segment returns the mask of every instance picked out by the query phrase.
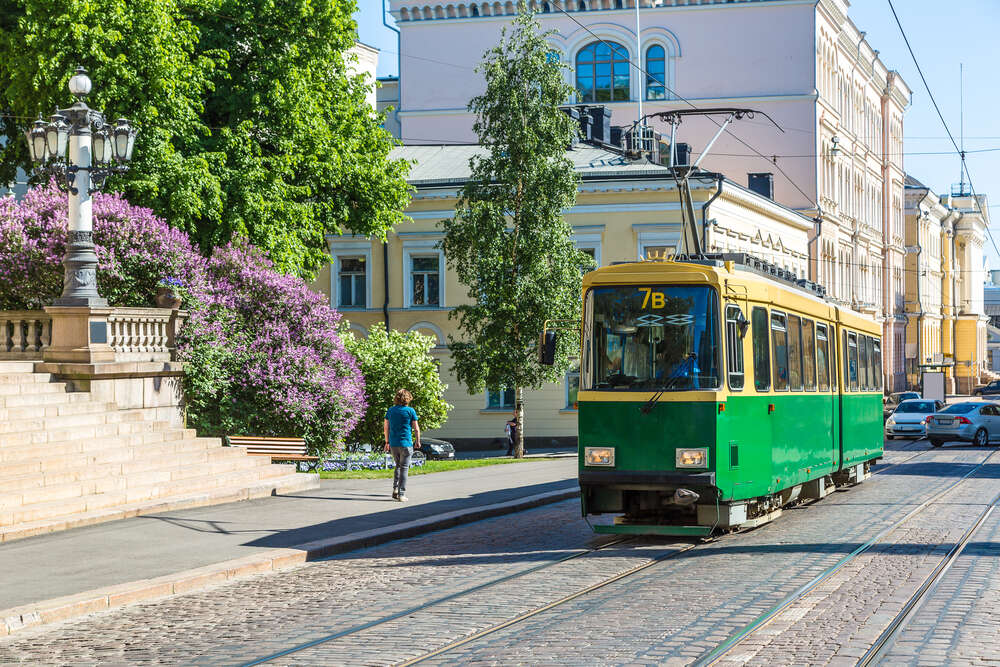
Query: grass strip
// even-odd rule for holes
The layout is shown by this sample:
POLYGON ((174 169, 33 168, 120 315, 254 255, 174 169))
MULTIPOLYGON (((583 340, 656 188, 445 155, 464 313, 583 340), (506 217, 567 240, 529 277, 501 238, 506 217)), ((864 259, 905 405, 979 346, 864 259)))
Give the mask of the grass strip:
MULTIPOLYGON (((410 467, 408 475, 419 475, 486 466, 540 461, 541 460, 554 460, 549 457, 533 457, 520 459, 508 458, 492 458, 442 461, 436 460, 426 461, 424 465, 419 467, 410 467)), ((392 478, 393 474, 392 468, 384 470, 327 471, 319 472, 322 479, 369 479, 392 478)))

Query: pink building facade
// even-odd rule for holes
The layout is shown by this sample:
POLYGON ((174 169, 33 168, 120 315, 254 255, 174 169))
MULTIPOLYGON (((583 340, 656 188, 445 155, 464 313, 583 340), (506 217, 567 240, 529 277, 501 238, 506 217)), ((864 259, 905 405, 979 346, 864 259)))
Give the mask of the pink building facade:
MULTIPOLYGON (((638 38, 633 0, 532 0, 531 5, 567 68, 567 82, 577 90, 575 102, 603 104, 611 109, 613 126, 630 126, 642 114, 689 108, 733 107, 755 109, 773 118, 781 131, 761 115, 736 121, 714 145, 700 166, 746 184, 750 174, 772 174, 774 200, 817 219, 810 244, 810 278, 824 285, 834 298, 884 323, 886 387, 893 388, 903 384, 904 309, 903 116, 911 92, 898 74, 888 69, 848 17, 848 0, 640 0, 638 38)), ((405 144, 475 142, 468 102, 485 87, 475 67, 512 19, 517 2, 465 2, 450 0, 389 0, 400 34, 401 65, 397 111, 400 137, 405 144)), ((688 116, 678 128, 677 141, 689 144, 694 161, 719 127, 710 119, 688 116)), ((660 120, 650 119, 647 123, 667 136, 671 128, 660 120)))

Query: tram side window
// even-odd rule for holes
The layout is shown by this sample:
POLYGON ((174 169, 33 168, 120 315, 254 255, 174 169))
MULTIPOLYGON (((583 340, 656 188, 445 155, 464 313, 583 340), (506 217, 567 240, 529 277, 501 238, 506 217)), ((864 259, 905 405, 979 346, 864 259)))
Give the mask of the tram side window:
POLYGON ((842 336, 840 353, 842 356, 843 362, 842 367, 843 369, 842 374, 843 382, 842 391, 849 391, 849 366, 848 339, 848 335, 847 331, 843 331, 842 336))
POLYGON ((873 341, 873 352, 872 356, 875 369, 875 380, 876 384, 875 389, 881 391, 882 389, 882 379, 883 373, 882 364, 881 343, 877 339, 873 341))
POLYGON ((847 334, 847 379, 851 391, 858 391, 859 387, 858 379, 858 342, 856 333, 851 332, 847 334))
POLYGON ((787 327, 788 341, 789 389, 793 391, 801 391, 803 387, 802 378, 802 355, 801 332, 801 322, 799 317, 794 315, 789 315, 787 327))
POLYGON ((744 386, 744 362, 743 341, 739 332, 739 325, 741 310, 738 305, 726 305, 726 326, 728 374, 730 388, 734 390, 742 390, 744 386))
POLYGON ((753 357, 755 390, 760 391, 767 391, 770 387, 770 351, 768 331, 768 317, 766 309, 759 307, 754 307, 752 314, 753 357))
POLYGON ((771 319, 774 377, 774 390, 779 391, 787 391, 789 386, 789 377, 788 348, 786 318, 785 314, 772 313, 771 319))
POLYGON ((816 329, 817 341, 816 345, 817 367, 817 374, 819 391, 829 391, 829 345, 826 325, 821 324, 817 324, 816 329))
POLYGON ((802 319, 802 346, 803 374, 804 386, 807 391, 816 391, 816 359, 815 348, 814 325, 812 320, 802 319))
POLYGON ((868 345, 868 337, 861 334, 858 338, 859 364, 858 362, 859 374, 859 386, 862 391, 866 391, 870 389, 869 382, 868 345))

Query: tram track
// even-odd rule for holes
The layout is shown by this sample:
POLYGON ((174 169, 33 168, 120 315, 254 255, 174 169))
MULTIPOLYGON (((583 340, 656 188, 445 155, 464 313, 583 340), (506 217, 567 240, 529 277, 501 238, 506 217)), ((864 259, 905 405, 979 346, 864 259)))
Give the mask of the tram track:
POLYGON ((859 667, 865 667, 881 660, 894 643, 896 638, 926 599, 930 599, 947 572, 962 553, 975 534, 990 516, 1000 503, 999 493, 984 509, 973 523, 956 543, 894 617, 872 646, 858 661, 859 667))
MULTIPOLYGON (((603 550, 639 541, 640 537, 628 536, 609 541, 592 548, 578 550, 555 560, 499 577, 488 581, 408 608, 365 623, 359 624, 280 651, 269 654, 244 663, 240 663, 239 667, 251 667, 264 664, 367 631, 403 618, 412 614, 445 604, 458 598, 480 592, 485 589, 509 582, 603 550)), ((592 590, 652 565, 666 558, 656 557, 660 560, 654 559, 591 587, 592 590)), ((696 545, 690 546, 660 555, 668 557, 688 550, 696 545)), ((503 628, 524 618, 519 617, 503 624, 503 628)), ((547 608, 569 601, 569 598, 549 604, 547 608)), ((487 634, 500 628, 488 629, 480 634, 487 634)), ((427 659, 430 655, 418 656, 417 661, 427 659)), ((572 597, 579 597, 582 591, 572 597)), ((540 609, 533 612, 540 613, 540 609)))
MULTIPOLYGON (((902 517, 859 546, 841 559, 735 633, 731 634, 726 640, 694 661, 691 667, 706 667, 719 663, 739 644, 761 630, 813 590, 836 574, 846 565, 869 550, 908 521, 934 504, 984 467, 999 451, 994 450, 964 475, 920 504, 902 517)), ((1000 501, 999 494, 945 557, 886 630, 875 643, 879 654, 896 635, 914 609, 960 554, 977 529, 986 519, 1000 501)), ((900 465, 926 452, 917 455, 891 465, 900 465)), ((867 662, 858 664, 869 664, 877 655, 873 653, 867 662)))
MULTIPOLYGON (((614 540, 589 549, 584 549, 546 563, 497 578, 343 630, 240 664, 240 667, 251 667, 264 664, 349 637, 395 621, 415 613, 443 605, 455 599, 470 595, 603 550, 639 541, 642 538, 630 536, 614 540)), ((494 624, 428 652, 404 661, 396 663, 397 667, 408 667, 434 658, 539 615, 545 613, 621 580, 625 579, 696 548, 699 544, 695 543, 663 552, 640 564, 548 603, 524 612, 500 623, 494 624)), ((934 450, 927 449, 916 453, 901 460, 886 464, 872 474, 880 474, 934 450)), ((956 485, 952 485, 923 504, 918 509, 924 508, 956 485)), ((915 510, 878 536, 882 537, 903 521, 915 514, 915 510)), ((988 461, 988 457, 961 480, 970 475, 988 461)))

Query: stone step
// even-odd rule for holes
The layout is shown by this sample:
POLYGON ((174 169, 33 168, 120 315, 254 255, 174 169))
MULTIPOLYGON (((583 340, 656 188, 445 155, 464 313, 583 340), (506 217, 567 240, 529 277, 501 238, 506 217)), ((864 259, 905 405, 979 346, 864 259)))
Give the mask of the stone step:
MULTIPOLYGON (((0 510, 21 508, 48 501, 73 498, 119 494, 121 502, 131 502, 147 499, 165 494, 164 488, 194 480, 202 487, 212 488, 221 482, 212 480, 226 480, 245 473, 255 480, 268 473, 269 464, 262 465, 250 457, 234 457, 222 458, 210 455, 190 457, 189 461, 178 461, 174 467, 154 467, 144 472, 99 476, 94 478, 58 483, 47 486, 26 488, 11 492, 0 492, 0 510)), ((99 509, 90 502, 87 509, 99 509)))
POLYGON ((39 395, 53 393, 65 393, 67 390, 67 384, 63 382, 18 382, 20 383, 0 384, 0 396, 21 395, 39 395))
POLYGON ((32 361, 0 361, 0 373, 6 374, 19 373, 32 373, 36 362, 32 361))
MULTIPOLYGON (((93 399, 89 393, 83 392, 63 392, 61 393, 29 394, 17 394, 0 396, 0 408, 20 407, 38 405, 50 405, 81 402, 92 402, 93 399)), ((44 386, 53 386, 51 385, 41 385, 44 386)))
POLYGON ((89 440, 75 440, 0 448, 0 478, 8 477, 7 468, 31 461, 39 472, 59 471, 98 463, 148 461, 158 463, 177 453, 192 451, 202 451, 212 448, 221 448, 221 442, 215 438, 195 438, 189 429, 136 434, 89 440))
POLYGON ((20 523, 0 528, 0 542, 6 542, 42 534, 135 516, 238 501, 269 496, 280 493, 290 493, 315 488, 319 485, 319 475, 295 473, 287 473, 251 484, 220 487, 203 494, 169 496, 145 502, 139 502, 101 510, 87 511, 52 518, 20 523))
POLYGON ((52 381, 52 375, 47 373, 40 373, 26 372, 14 373, 3 371, 0 374, 0 384, 44 383, 48 383, 52 381))
MULTIPOLYGON (((165 474, 165 480, 177 478, 173 471, 190 466, 215 470, 216 464, 232 462, 239 469, 269 464, 269 460, 264 457, 250 457, 235 448, 212 447, 193 440, 179 440, 165 445, 154 453, 140 454, 140 450, 132 450, 132 461, 124 462, 97 463, 80 467, 70 467, 41 471, 38 467, 22 470, 17 474, 0 476, 0 495, 26 492, 30 490, 77 483, 90 485, 85 493, 94 493, 116 488, 127 488, 140 485, 144 475, 165 474), (187 443, 185 448, 177 447, 187 443), (101 486, 106 483, 107 489, 101 486)), ((5 466, 0 466, 0 472, 5 471, 5 466)))
POLYGON ((0 457, 5 448, 11 447, 78 440, 92 440, 136 433, 146 433, 160 430, 170 426, 164 422, 162 427, 153 422, 134 421, 134 422, 102 423, 71 426, 60 426, 53 428, 19 432, 15 433, 0 433, 0 457))
POLYGON ((41 416, 33 418, 17 419, 11 419, 0 422, 0 434, 10 435, 17 434, 29 434, 36 431, 52 431, 61 429, 91 426, 101 424, 114 423, 122 420, 122 416, 116 412, 100 411, 96 412, 48 417, 41 416))
POLYGON ((118 411, 116 404, 96 401, 87 401, 89 402, 63 403, 51 405, 38 405, 4 408, 0 408, 0 421, 30 419, 68 415, 87 414, 118 411))
POLYGON ((157 482, 124 490, 47 499, 18 506, 0 507, 0 527, 9 527, 17 524, 39 521, 139 503, 155 501, 159 499, 174 497, 187 497, 210 494, 219 488, 244 486, 250 488, 284 476, 293 466, 274 466, 277 470, 266 470, 258 468, 195 476, 182 479, 157 482))

